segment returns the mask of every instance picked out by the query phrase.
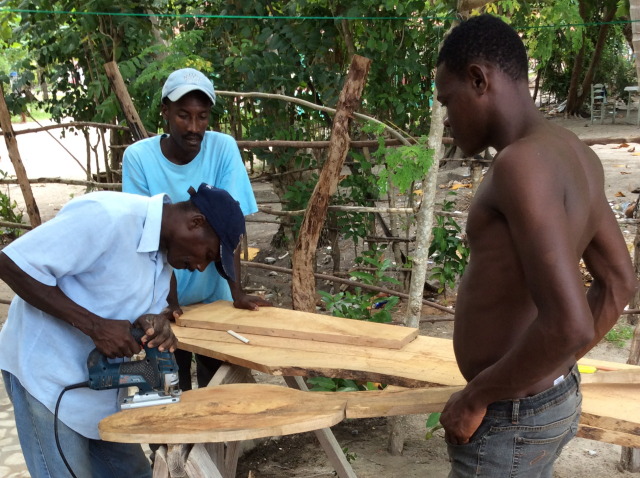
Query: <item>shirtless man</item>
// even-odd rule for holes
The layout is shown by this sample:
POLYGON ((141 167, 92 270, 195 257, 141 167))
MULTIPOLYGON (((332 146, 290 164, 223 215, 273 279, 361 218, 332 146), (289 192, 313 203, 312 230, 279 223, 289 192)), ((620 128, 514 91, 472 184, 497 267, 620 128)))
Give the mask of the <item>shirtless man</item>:
POLYGON ((614 324, 635 290, 636 280, 625 242, 604 194, 603 168, 597 156, 570 132, 545 119, 534 106, 528 87, 528 61, 523 43, 512 28, 494 16, 482 15, 462 23, 447 37, 439 55, 436 82, 439 100, 448 110, 447 124, 458 146, 470 156, 492 146, 498 152, 470 207, 467 226, 471 260, 460 285, 455 317, 454 346, 458 366, 469 384, 449 400, 441 416, 452 465, 450 477, 552 477, 553 463, 564 445, 575 435, 580 415, 581 399, 576 361, 598 342, 614 324), (583 259, 594 280, 586 293, 577 263, 583 259))

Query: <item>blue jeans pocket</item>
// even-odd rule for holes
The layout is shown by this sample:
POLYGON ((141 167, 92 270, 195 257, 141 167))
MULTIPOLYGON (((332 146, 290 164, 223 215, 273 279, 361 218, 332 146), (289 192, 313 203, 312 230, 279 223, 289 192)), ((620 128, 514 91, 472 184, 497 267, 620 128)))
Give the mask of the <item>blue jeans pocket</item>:
MULTIPOLYGON (((492 429, 489 440, 493 442, 494 448, 502 449, 506 456, 511 455, 511 466, 507 467, 508 463, 504 463, 505 469, 510 468, 509 478, 524 477, 551 477, 553 464, 561 452, 563 447, 576 435, 579 414, 575 412, 573 416, 542 426, 523 426, 501 427, 497 429, 492 429)), ((500 473, 494 476, 502 476, 500 473)))

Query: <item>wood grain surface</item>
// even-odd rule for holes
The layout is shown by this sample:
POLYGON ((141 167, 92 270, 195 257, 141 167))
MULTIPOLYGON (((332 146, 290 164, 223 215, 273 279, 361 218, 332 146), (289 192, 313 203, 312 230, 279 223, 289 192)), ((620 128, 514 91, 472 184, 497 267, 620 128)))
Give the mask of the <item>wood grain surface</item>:
POLYGON ((276 376, 321 376, 378 382, 408 387, 420 387, 444 385, 462 385, 466 383, 459 371, 453 355, 452 340, 420 336, 401 349, 386 349, 378 347, 359 346, 249 334, 242 334, 250 340, 249 344, 242 343, 225 332, 173 326, 181 348, 276 376))
MULTIPOLYGON (((261 384, 232 384, 204 388, 185 392, 180 403, 121 411, 101 421, 99 428, 101 437, 106 440, 128 443, 197 443, 231 441, 290 434, 319 429, 334 425, 346 418, 361 418, 441 412, 451 394, 462 387, 439 387, 415 389, 404 389, 393 387, 383 391, 341 392, 304 392, 280 386, 261 384)), ((583 410, 579 432, 579 436, 631 447, 640 447, 640 409, 635 400, 640 393, 640 384, 588 384, 583 387, 583 410)))
POLYGON ((305 392, 274 385, 240 384, 229 384, 183 392, 180 402, 167 405, 158 405, 121 411, 102 420, 99 425, 100 437, 105 440, 126 443, 164 443, 171 444, 234 441, 304 432, 332 426, 345 418, 346 400, 338 394, 320 394, 305 392))
POLYGON ((179 326, 223 331, 232 330, 243 335, 250 334, 300 339, 304 340, 395 349, 400 349, 418 336, 418 330, 413 328, 348 319, 273 307, 262 307, 257 311, 248 311, 234 308, 232 302, 219 301, 209 304, 201 304, 184 309, 184 314, 176 321, 179 326))

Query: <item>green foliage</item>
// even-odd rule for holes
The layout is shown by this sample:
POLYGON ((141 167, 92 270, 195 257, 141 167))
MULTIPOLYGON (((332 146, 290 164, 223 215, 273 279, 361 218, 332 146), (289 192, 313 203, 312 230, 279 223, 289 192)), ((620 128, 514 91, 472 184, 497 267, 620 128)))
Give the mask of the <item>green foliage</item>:
MULTIPOLYGON (((328 311, 334 316, 383 323, 391 322, 392 318, 391 312, 398 303, 400 298, 393 296, 383 296, 369 292, 365 292, 359 287, 355 287, 354 292, 342 291, 335 294, 330 294, 324 291, 318 291, 328 311)), ((375 247, 365 252, 355 260, 356 264, 369 267, 372 271, 366 270, 352 271, 351 276, 365 284, 379 286, 385 284, 400 284, 396 279, 384 273, 393 265, 388 259, 383 259, 384 249, 375 247)))
POLYGON ((342 450, 345 456, 345 457, 350 464, 354 462, 357 458, 357 454, 354 452, 350 452, 348 447, 343 447, 342 450))
POLYGON ((383 134, 385 129, 383 125, 370 122, 362 127, 363 132, 373 135, 378 138, 378 148, 371 154, 373 161, 369 164, 363 156, 358 156, 359 161, 367 164, 367 168, 370 172, 377 166, 385 166, 384 168, 376 169, 376 173, 370 180, 374 182, 380 195, 386 194, 389 184, 395 185, 402 194, 410 192, 411 187, 415 181, 423 180, 433 163, 433 150, 426 146, 427 138, 422 136, 414 146, 386 147, 383 134))
MULTIPOLYGON (((7 222, 18 223, 22 223, 23 215, 22 211, 18 211, 18 206, 15 200, 12 200, 9 193, 9 189, 7 186, 7 192, 5 193, 0 192, 0 219, 7 222)), ((3 242, 7 239, 12 240, 21 235, 23 230, 18 228, 0 227, 0 238, 3 242)), ((0 169, 0 175, 3 179, 7 179, 8 174, 0 169)))
MULTIPOLYGON (((387 323, 392 320, 391 312, 400 300, 397 296, 388 296, 364 291, 359 287, 355 287, 354 292, 345 291, 335 294, 331 294, 324 291, 318 291, 327 309, 334 316, 360 320, 366 320, 374 322, 387 323)), ((386 283, 399 284, 397 280, 384 273, 391 266, 391 262, 383 258, 384 248, 379 249, 375 247, 356 259, 356 264, 370 266, 374 272, 362 271, 352 271, 351 275, 366 284, 377 285, 386 283)), ((345 387, 356 387, 355 390, 370 390, 377 389, 377 385, 369 382, 367 384, 358 386, 355 382, 348 380, 317 377, 308 381, 315 386, 312 390, 333 391, 340 391, 347 390, 345 387)), ((348 391, 355 391, 349 388, 348 391)))
POLYGON ((440 419, 441 413, 431 413, 428 417, 425 424, 426 429, 426 433, 425 438, 427 440, 431 439, 436 431, 443 428, 439 421, 440 419))
MULTIPOLYGON (((583 64, 579 65, 578 78, 582 83, 591 58, 595 55, 594 48, 599 34, 604 12, 608 9, 618 7, 617 15, 614 19, 624 19, 628 14, 625 10, 625 1, 616 4, 616 0, 600 0, 577 2, 570 0, 564 0, 555 2, 543 1, 534 2, 512 14, 511 23, 522 32, 527 50, 537 70, 541 71, 541 87, 543 92, 549 93, 559 101, 567 99, 572 72, 575 68, 574 60, 583 48, 583 64)), ((592 82, 607 84, 611 94, 618 94, 626 86, 636 83, 633 63, 629 56, 630 46, 625 38, 623 25, 610 24, 600 62, 592 82)))
POLYGON ((347 291, 343 291, 332 295, 324 291, 318 291, 327 308, 334 316, 383 323, 391 322, 392 318, 391 313, 392 309, 398 304, 399 298, 395 296, 376 301, 373 294, 364 293, 360 287, 356 287, 354 293, 347 291))
POLYGON ((312 386, 309 391, 337 392, 344 391, 358 391, 360 388, 355 381, 346 379, 334 379, 322 377, 312 377, 307 379, 307 383, 312 386))
POLYGON ((634 327, 627 325, 616 325, 610 330, 605 334, 605 340, 609 342, 618 347, 622 348, 626 345, 627 341, 633 338, 634 332, 634 327))
MULTIPOLYGON (((433 239, 429 249, 429 255, 437 266, 431 269, 430 279, 435 279, 439 282, 440 286, 438 290, 440 293, 448 288, 451 289, 455 287, 455 283, 458 277, 462 275, 468 262, 469 250, 460 237, 461 231, 460 227, 453 217, 447 217, 440 215, 436 215, 436 226, 433 227, 433 239)), ((455 205, 454 201, 445 200, 442 205, 442 211, 452 211, 455 205)), ((455 192, 448 193, 455 195, 455 192)))
POLYGON ((311 386, 310 391, 331 392, 346 392, 372 390, 378 390, 378 384, 371 382, 367 382, 363 384, 360 384, 353 380, 346 379, 319 377, 312 377, 307 379, 307 384, 311 386))

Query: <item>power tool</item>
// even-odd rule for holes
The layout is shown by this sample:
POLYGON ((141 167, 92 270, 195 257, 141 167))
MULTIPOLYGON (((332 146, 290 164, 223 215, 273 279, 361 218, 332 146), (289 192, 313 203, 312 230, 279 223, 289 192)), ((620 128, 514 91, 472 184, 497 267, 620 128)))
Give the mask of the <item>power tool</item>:
MULTIPOLYGON (((140 360, 118 363, 110 363, 105 355, 95 349, 88 355, 87 364, 89 375, 89 387, 94 390, 121 389, 119 388, 137 387, 139 391, 132 395, 123 397, 120 401, 120 409, 126 409, 179 402, 181 393, 178 376, 178 366, 173 353, 166 351, 160 351, 156 348, 149 348, 144 344, 144 358, 140 360)), ((131 333, 140 345, 144 333, 141 329, 133 328, 131 333)))

